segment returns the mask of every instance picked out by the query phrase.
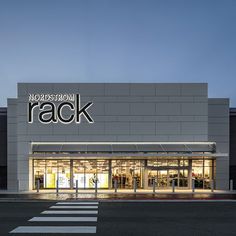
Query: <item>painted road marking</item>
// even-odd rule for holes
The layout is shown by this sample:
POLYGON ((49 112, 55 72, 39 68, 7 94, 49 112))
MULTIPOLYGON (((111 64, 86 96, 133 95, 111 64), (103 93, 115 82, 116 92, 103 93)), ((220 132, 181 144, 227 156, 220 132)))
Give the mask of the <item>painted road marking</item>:
POLYGON ((65 234, 74 233, 96 233, 96 226, 20 226, 10 232, 11 233, 67 233, 65 234))
POLYGON ((95 222, 97 221, 97 217, 34 217, 28 221, 33 222, 53 222, 51 221, 56 222, 95 222))
POLYGON ((98 202, 57 202, 59 203, 55 203, 58 205, 98 205, 98 202))
POLYGON ((98 211, 92 211, 94 210, 86 211, 82 210, 80 211, 76 210, 72 211, 60 210, 55 211, 53 210, 50 211, 49 209, 48 211, 44 211, 40 214, 98 214, 98 211))
POLYGON ((52 206, 49 208, 54 209, 98 209, 98 206, 73 206, 67 205, 69 206, 52 206))
MULTIPOLYGON (((63 217, 53 215, 68 214, 98 214, 98 210, 59 210, 62 209, 98 209, 98 202, 59 202, 49 208, 58 209, 56 210, 47 210, 42 212, 41 214, 52 214, 51 218, 46 216, 38 217, 34 217, 28 221, 31 222, 97 222, 97 217, 81 217, 83 216, 78 217, 76 216, 72 217, 62 216, 63 217)), ((22 233, 20 234, 29 233, 62 233, 66 234, 73 233, 96 233, 96 226, 19 226, 9 233, 22 233)))

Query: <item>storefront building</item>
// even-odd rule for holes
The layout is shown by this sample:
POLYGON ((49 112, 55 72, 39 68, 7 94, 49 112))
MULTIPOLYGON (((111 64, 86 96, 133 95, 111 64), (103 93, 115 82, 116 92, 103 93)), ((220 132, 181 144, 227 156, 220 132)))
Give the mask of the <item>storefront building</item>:
POLYGON ((42 189, 54 189, 58 180, 59 188, 74 189, 77 181, 80 189, 90 189, 95 187, 94 179, 98 179, 98 189, 112 189, 117 180, 118 188, 131 189, 136 182, 138 189, 151 189, 155 180, 156 187, 160 189, 171 188, 173 181, 177 188, 188 189, 192 187, 192 179, 195 179, 195 188, 206 189, 213 183, 215 189, 229 189, 229 100, 221 98, 208 98, 208 88, 206 83, 156 83, 152 84, 148 83, 77 83, 19 83, 18 88, 18 98, 8 99, 7 120, 8 153, 7 162, 7 186, 10 191, 22 191, 35 189, 38 180, 42 189))

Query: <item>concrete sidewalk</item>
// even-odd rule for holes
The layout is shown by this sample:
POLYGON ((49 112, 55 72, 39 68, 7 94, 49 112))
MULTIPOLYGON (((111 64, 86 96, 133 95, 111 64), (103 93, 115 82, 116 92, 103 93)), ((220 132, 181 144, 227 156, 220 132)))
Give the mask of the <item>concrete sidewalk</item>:
POLYGON ((236 201, 236 191, 232 192, 228 191, 219 191, 217 190, 213 192, 209 190, 196 190, 194 193, 190 190, 177 190, 173 193, 170 189, 168 190, 158 190, 154 193, 150 190, 139 190, 135 193, 131 190, 120 190, 116 193, 112 190, 98 190, 97 194, 94 190, 79 190, 77 195, 74 190, 59 190, 59 194, 54 190, 41 190, 38 194, 36 191, 22 192, 19 193, 15 192, 0 191, 0 201, 51 201, 72 200, 76 200, 80 199, 87 200, 112 201, 129 200, 141 201, 162 200, 185 200, 189 201, 194 200, 203 200, 230 201, 228 200, 236 201))
MULTIPOLYGON (((209 189, 204 189, 206 190, 200 189, 196 189, 193 193, 191 189, 184 189, 186 190, 175 189, 174 193, 171 189, 167 189, 163 190, 156 189, 155 194, 236 194, 236 190, 232 191, 214 190, 213 192, 209 189)), ((106 194, 110 195, 119 194, 147 194, 154 194, 152 190, 147 190, 139 189, 135 192, 131 189, 118 189, 116 194, 114 189, 110 190, 98 189, 96 194, 106 194)), ((57 193, 55 189, 53 191, 52 189, 48 190, 43 189, 42 191, 40 188, 39 193, 35 190, 30 191, 14 192, 3 190, 0 191, 0 195, 2 194, 55 194, 57 193)), ((83 190, 85 189, 79 189, 77 194, 95 194, 95 190, 93 189, 89 189, 83 190)), ((71 190, 66 189, 59 189, 59 194, 76 194, 76 190, 75 189, 71 190)))

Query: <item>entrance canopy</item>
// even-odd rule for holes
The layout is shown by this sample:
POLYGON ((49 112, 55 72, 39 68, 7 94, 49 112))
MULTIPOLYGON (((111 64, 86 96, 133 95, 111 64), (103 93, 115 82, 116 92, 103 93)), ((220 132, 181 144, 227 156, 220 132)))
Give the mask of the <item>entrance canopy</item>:
POLYGON ((148 156, 208 156, 212 157, 217 156, 224 156, 228 154, 216 153, 216 142, 31 142, 31 157, 42 156, 69 156, 71 157, 76 156, 80 156, 87 157, 92 156, 96 157, 102 155, 103 157, 116 156, 137 156, 141 157, 148 156))

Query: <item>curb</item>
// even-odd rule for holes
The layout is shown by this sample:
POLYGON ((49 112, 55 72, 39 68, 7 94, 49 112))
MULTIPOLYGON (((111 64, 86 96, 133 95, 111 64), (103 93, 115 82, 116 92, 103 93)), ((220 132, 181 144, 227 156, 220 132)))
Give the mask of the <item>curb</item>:
POLYGON ((190 199, 166 199, 168 198, 160 199, 150 199, 152 198, 146 199, 115 199, 117 198, 109 199, 89 198, 69 199, 28 199, 6 198, 4 199, 0 199, 0 203, 30 203, 34 202, 37 203, 42 203, 59 202, 63 202, 67 201, 68 202, 87 201, 92 202, 90 201, 109 202, 116 203, 123 202, 155 202, 159 203, 163 202, 174 203, 187 203, 191 202, 196 203, 218 202, 235 202, 236 204, 236 199, 208 199, 204 198, 194 199, 188 198, 190 199))

